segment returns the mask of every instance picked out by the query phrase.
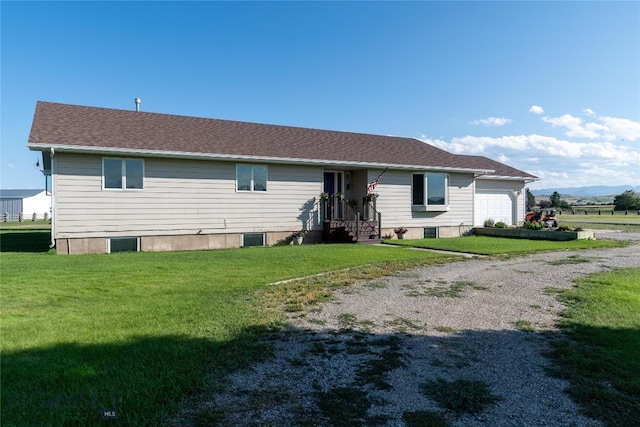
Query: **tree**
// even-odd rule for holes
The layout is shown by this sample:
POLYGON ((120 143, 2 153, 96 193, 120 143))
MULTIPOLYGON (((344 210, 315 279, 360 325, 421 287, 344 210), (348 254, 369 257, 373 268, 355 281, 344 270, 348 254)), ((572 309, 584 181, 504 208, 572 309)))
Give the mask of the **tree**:
POLYGON ((615 210, 635 210, 640 209, 640 197, 632 190, 628 190, 619 195, 615 196, 614 200, 615 210))
POLYGON ((540 200, 539 205, 541 209, 547 209, 551 207, 551 202, 547 200, 540 200))
POLYGON ((560 203, 561 200, 560 195, 556 190, 550 197, 551 207, 558 207, 560 203))
POLYGON ((527 193, 527 206, 528 210, 532 210, 535 206, 536 201, 535 198, 535 197, 528 188, 526 189, 527 193))

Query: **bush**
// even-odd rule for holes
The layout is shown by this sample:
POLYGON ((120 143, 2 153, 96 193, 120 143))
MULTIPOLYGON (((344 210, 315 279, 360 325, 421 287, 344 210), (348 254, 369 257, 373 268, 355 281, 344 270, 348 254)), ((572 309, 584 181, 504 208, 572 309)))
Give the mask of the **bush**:
POLYGON ((483 226, 486 228, 490 228, 494 227, 495 223, 495 221, 491 218, 487 218, 489 219, 485 219, 483 226))
POLYGON ((615 210, 633 210, 640 209, 640 196, 632 190, 628 190, 619 195, 615 196, 614 200, 615 210))
POLYGON ((500 222, 495 223, 495 227, 498 228, 507 228, 507 224, 504 222, 500 221, 500 222))
POLYGON ((540 230, 544 228, 544 226, 542 223, 538 222, 531 221, 527 221, 523 224, 523 228, 527 229, 536 230, 540 230))

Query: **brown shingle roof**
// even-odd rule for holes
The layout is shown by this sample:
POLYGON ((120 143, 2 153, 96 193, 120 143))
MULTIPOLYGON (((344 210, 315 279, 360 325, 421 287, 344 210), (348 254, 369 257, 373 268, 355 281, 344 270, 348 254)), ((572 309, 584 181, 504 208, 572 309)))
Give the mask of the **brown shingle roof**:
POLYGON ((54 147, 72 149, 91 149, 106 151, 118 151, 163 154, 219 155, 233 157, 249 157, 263 159, 286 159, 343 163, 409 166, 480 170, 492 170, 504 166, 505 176, 532 177, 533 176, 482 157, 455 155, 412 138, 395 137, 261 124, 133 111, 70 105, 41 101, 37 103, 28 144, 31 149, 54 147))

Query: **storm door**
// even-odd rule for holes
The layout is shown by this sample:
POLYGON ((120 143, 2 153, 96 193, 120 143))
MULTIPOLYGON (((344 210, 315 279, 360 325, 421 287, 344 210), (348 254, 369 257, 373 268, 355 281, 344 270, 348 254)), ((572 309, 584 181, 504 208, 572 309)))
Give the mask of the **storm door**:
POLYGON ((344 193, 344 173, 341 171, 324 171, 324 187, 323 191, 328 194, 327 209, 326 215, 327 219, 340 219, 343 217, 344 193))

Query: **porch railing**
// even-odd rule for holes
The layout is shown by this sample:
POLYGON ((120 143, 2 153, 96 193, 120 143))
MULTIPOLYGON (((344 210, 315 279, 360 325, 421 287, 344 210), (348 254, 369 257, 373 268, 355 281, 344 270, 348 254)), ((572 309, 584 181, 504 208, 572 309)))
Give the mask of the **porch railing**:
POLYGON ((332 228, 343 228, 348 232, 355 237, 356 241, 365 236, 369 238, 372 236, 381 237, 381 213, 375 209, 375 201, 372 203, 363 200, 362 212, 342 198, 338 197, 330 197, 326 199, 322 199, 323 215, 324 221, 330 222, 332 228))

